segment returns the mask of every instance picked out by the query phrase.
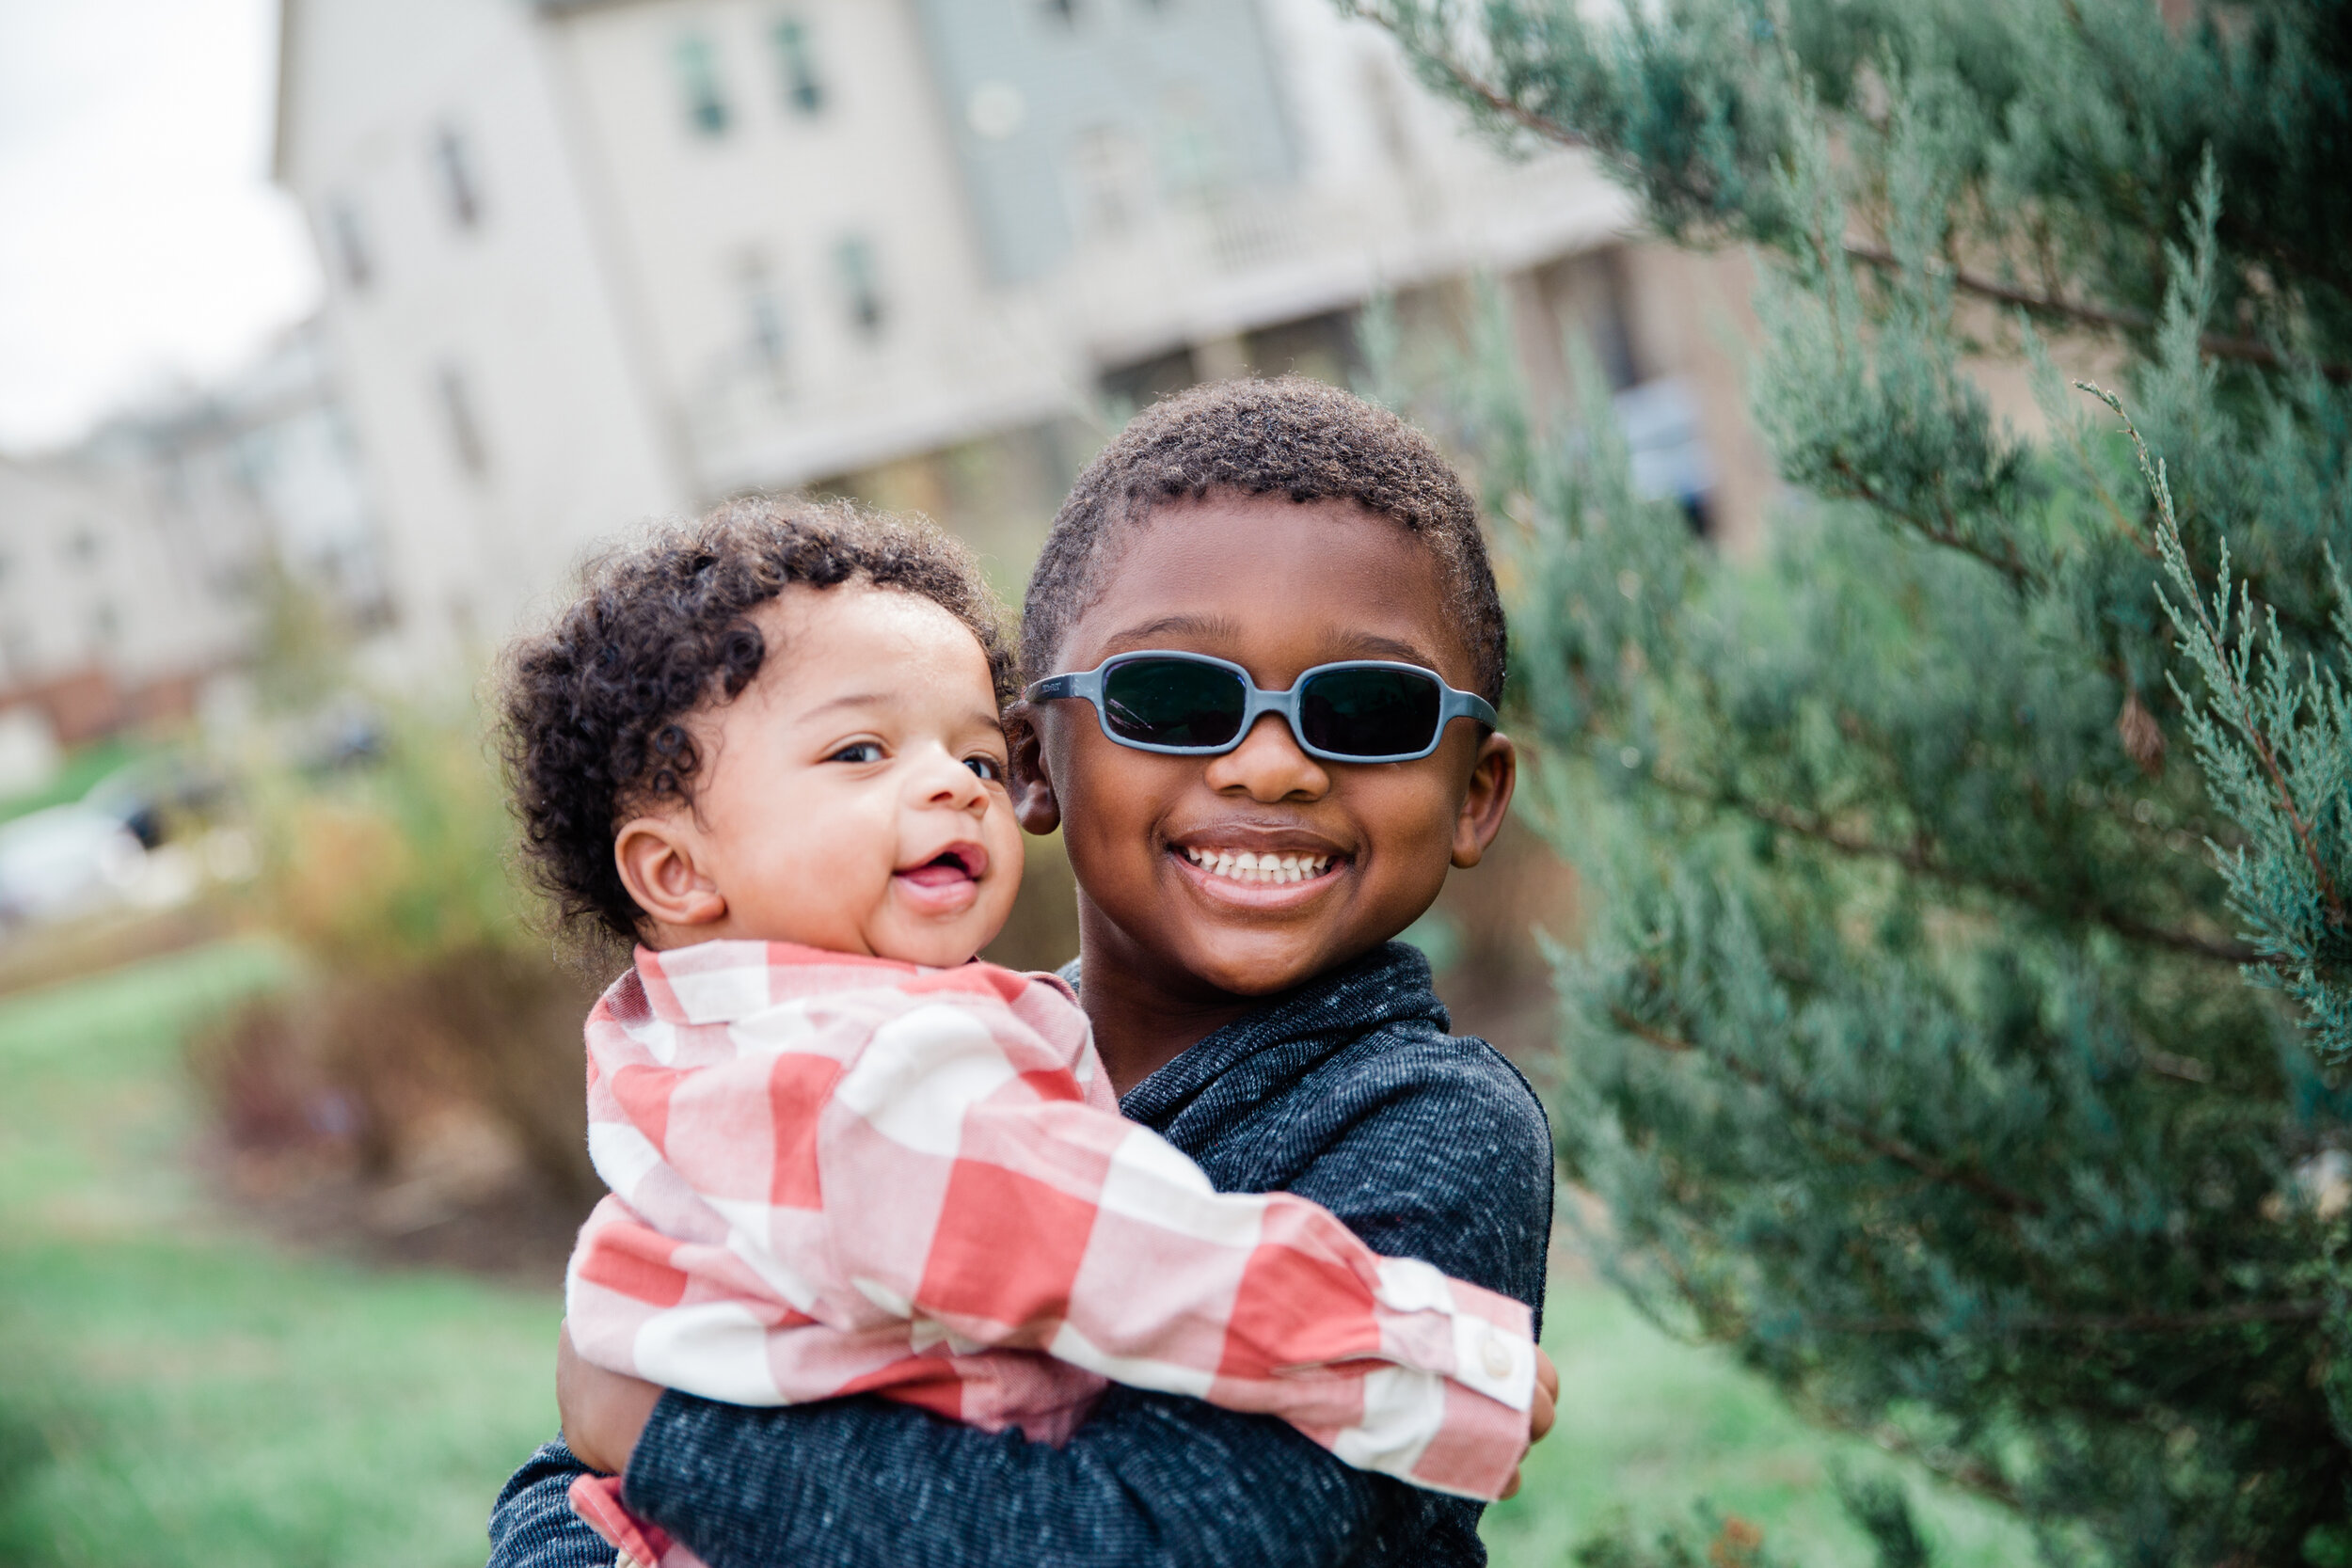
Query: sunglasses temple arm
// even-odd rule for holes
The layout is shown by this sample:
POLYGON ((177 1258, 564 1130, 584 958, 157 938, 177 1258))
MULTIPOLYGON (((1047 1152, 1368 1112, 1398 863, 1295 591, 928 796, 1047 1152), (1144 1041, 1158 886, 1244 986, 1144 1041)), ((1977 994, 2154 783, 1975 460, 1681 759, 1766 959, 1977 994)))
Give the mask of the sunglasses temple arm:
POLYGON ((1491 730, 1499 728, 1499 716, 1493 705, 1481 696, 1448 688, 1445 704, 1444 721, 1449 722, 1456 717, 1472 717, 1491 730))

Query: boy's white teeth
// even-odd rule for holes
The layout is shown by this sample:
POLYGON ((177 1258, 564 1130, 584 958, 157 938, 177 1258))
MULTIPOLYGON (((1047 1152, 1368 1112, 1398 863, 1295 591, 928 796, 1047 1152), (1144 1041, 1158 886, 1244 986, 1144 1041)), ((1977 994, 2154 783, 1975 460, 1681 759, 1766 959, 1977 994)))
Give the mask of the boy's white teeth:
POLYGON ((1213 875, 1247 883, 1283 883, 1303 881, 1322 876, 1329 865, 1329 855, 1279 854, 1186 847, 1183 851, 1193 863, 1213 875))

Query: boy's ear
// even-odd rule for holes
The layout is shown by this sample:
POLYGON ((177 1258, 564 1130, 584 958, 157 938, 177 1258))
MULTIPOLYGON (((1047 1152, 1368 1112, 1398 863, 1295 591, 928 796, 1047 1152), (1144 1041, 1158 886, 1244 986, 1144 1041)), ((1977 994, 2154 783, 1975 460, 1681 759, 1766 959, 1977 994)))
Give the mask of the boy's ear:
POLYGON ((667 817, 648 816, 631 819, 616 832, 613 850, 618 874, 630 895, 657 927, 689 927, 711 924, 725 917, 728 905, 713 880, 698 864, 691 844, 677 823, 667 817))
POLYGON ((1019 702, 1008 710, 1005 722, 1009 748, 1009 789, 1018 821, 1027 832, 1040 836, 1053 832, 1061 824, 1058 804, 1045 764, 1036 707, 1019 702))
POLYGON ((1492 732, 1483 739, 1454 824, 1451 863, 1459 869, 1477 865, 1502 828, 1516 784, 1516 746, 1505 735, 1492 732))

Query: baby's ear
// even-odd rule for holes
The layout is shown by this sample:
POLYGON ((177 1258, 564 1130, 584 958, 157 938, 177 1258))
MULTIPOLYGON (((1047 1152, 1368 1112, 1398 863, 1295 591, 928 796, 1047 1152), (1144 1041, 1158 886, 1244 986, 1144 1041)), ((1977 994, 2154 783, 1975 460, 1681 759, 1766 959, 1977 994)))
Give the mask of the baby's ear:
POLYGON ((707 925, 723 918, 728 906, 714 881, 698 863, 694 844, 677 822, 668 817, 647 816, 628 822, 616 832, 613 850, 617 872, 630 895, 656 926, 692 927, 707 925))
POLYGON ((1043 759, 1042 742, 1036 721, 1036 709, 1025 702, 1014 704, 1005 714, 1005 726, 1009 748, 1009 789, 1018 820, 1026 832, 1037 836, 1052 832, 1060 825, 1058 803, 1043 759))

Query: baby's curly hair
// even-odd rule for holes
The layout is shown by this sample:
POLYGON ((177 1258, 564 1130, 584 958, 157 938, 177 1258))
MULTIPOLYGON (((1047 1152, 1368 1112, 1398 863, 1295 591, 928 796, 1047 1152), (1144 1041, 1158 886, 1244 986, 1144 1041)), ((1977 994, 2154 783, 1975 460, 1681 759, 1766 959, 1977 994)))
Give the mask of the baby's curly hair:
POLYGON ((691 803, 701 755, 684 720, 695 710, 733 700, 757 675, 770 650, 751 613, 794 583, 822 589, 857 582, 913 594, 940 605, 971 629, 987 657, 999 706, 1016 692, 1016 673, 999 602, 965 546, 929 523, 858 510, 848 503, 749 498, 725 503, 695 522, 664 528, 586 566, 579 597, 541 631, 519 638, 506 650, 499 671, 500 743, 531 873, 575 936, 636 941, 644 913, 620 879, 612 854, 614 831, 627 815, 663 800, 691 803))
POLYGON ((1166 501, 1227 490, 1251 496, 1280 495, 1296 503, 1343 499, 1397 522, 1423 541, 1433 554, 1480 693, 1499 705, 1507 664, 1504 613, 1470 494, 1428 439, 1395 415, 1329 385, 1296 376, 1212 383, 1168 398, 1138 414, 1084 469, 1054 522, 1027 587, 1022 626, 1023 661, 1031 679, 1051 673, 1072 626, 1096 595, 1114 555, 1115 537, 1166 501))

